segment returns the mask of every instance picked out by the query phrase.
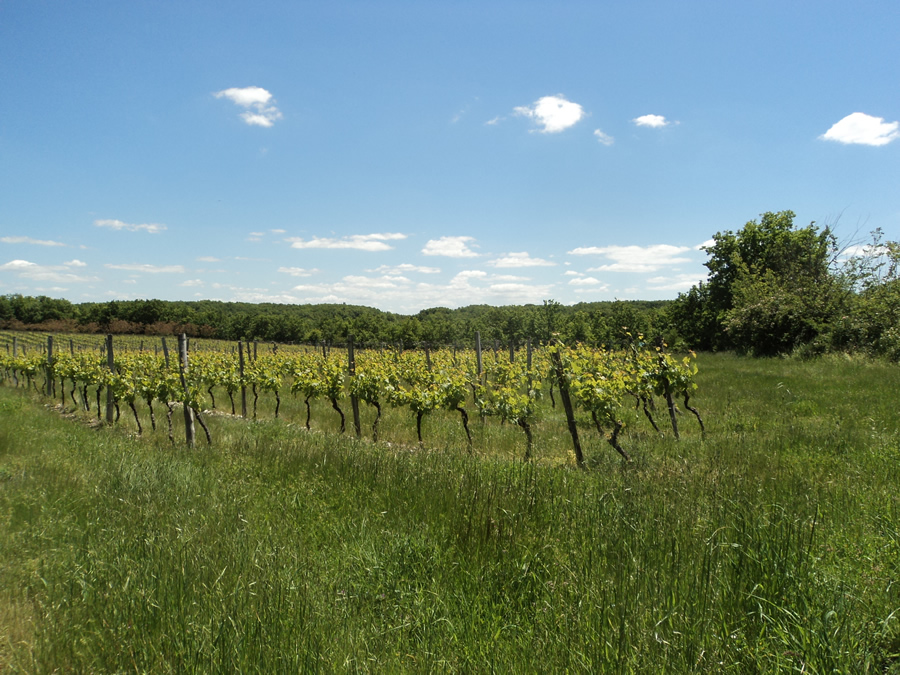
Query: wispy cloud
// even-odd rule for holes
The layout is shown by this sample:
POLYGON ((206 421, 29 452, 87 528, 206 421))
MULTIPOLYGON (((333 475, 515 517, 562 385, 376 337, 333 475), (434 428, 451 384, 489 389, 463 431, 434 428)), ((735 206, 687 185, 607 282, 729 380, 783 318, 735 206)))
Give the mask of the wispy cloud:
POLYGON ((277 271, 295 277, 308 277, 319 272, 319 270, 314 268, 312 269, 308 269, 296 267, 279 267, 277 271))
POLYGON ((275 104, 272 94, 264 88, 252 86, 243 88, 229 88, 212 94, 217 98, 226 98, 246 110, 239 115, 246 124, 253 126, 272 127, 276 121, 284 117, 275 104))
POLYGON ((369 271, 374 273, 387 274, 401 274, 410 273, 435 274, 440 273, 440 269, 435 267, 421 266, 415 265, 408 263, 404 263, 399 265, 393 266, 383 265, 369 271))
POLYGON ((494 260, 486 263, 498 268, 512 268, 550 266, 555 266, 557 263, 538 258, 533 258, 526 252, 510 252, 494 260))
POLYGON ((374 252, 391 250, 395 248, 385 242, 390 241, 407 239, 407 235, 400 233, 374 233, 365 235, 352 235, 339 238, 326 238, 314 237, 308 240, 295 237, 285 239, 290 242, 292 248, 301 249, 350 249, 374 252))
POLYGON ((481 270, 463 270, 444 283, 415 282, 402 275, 348 275, 333 283, 301 284, 291 289, 290 294, 296 298, 293 302, 343 302, 390 307, 392 311, 410 312, 433 306, 457 306, 470 303, 507 304, 536 303, 552 295, 552 285, 529 283, 527 278, 505 275, 493 275, 481 270))
POLYGON ((597 139, 599 143, 606 146, 610 146, 614 144, 614 138, 605 133, 599 129, 595 129, 593 133, 597 139))
POLYGON ((167 226, 163 224, 150 223, 146 224, 134 224, 128 223, 115 219, 103 219, 94 221, 94 226, 108 228, 119 231, 124 230, 134 232, 144 231, 152 234, 156 234, 161 232, 167 230, 167 226))
POLYGON ((872 116, 859 112, 855 112, 845 117, 836 123, 819 138, 844 144, 857 144, 873 146, 882 146, 900 138, 900 122, 885 122, 884 118, 872 116))
POLYGON ((541 127, 538 131, 542 133, 558 133, 573 126, 586 115, 581 105, 567 100, 563 95, 559 95, 543 97, 530 106, 521 106, 514 108, 514 114, 529 118, 541 127))
POLYGON ((569 255, 597 255, 605 257, 615 262, 592 269, 588 271, 635 272, 640 273, 653 272, 663 267, 687 262, 691 260, 680 255, 692 249, 688 247, 659 244, 660 245, 639 246, 580 247, 569 251, 569 255))
POLYGON ((103 266, 109 269, 153 274, 184 273, 186 268, 180 265, 159 266, 148 264, 106 264, 103 266))
POLYGON ((217 262, 221 262, 221 260, 222 259, 211 256, 204 256, 196 258, 197 261, 202 262, 207 262, 212 263, 217 262))
POLYGON ((21 278, 36 281, 42 281, 56 283, 74 283, 97 282, 100 278, 78 275, 69 271, 70 267, 79 267, 84 265, 76 261, 59 266, 47 266, 24 260, 13 260, 0 266, 0 271, 7 271, 15 274, 21 278))
POLYGON ((25 236, 8 236, 0 238, 0 242, 8 244, 26 244, 53 247, 64 247, 68 245, 51 240, 40 240, 25 236))
POLYGON ((660 128, 671 125, 671 122, 661 115, 651 114, 646 114, 633 119, 632 121, 636 126, 656 128, 660 128))
POLYGON ((425 255, 432 256, 442 256, 454 258, 462 258, 477 257, 480 255, 469 247, 476 240, 472 237, 468 236, 445 236, 427 242, 421 252, 425 255))
POLYGON ((464 106, 457 112, 452 116, 450 120, 451 124, 455 124, 459 122, 464 116, 468 114, 473 104, 469 103, 464 106))

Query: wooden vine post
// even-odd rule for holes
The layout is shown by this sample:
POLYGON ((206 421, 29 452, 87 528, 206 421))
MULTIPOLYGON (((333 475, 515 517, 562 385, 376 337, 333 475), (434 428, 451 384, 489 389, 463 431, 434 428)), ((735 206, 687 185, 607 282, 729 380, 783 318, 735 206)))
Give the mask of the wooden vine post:
MULTIPOLYGON (((106 423, 110 425, 114 423, 115 400, 112 382, 107 385, 106 410, 106 423)), ((110 372, 111 376, 115 376, 115 368, 113 346, 113 335, 107 334, 106 341, 107 367, 110 372)))
POLYGON ((185 333, 179 335, 178 341, 180 372, 180 377, 185 396, 183 408, 184 413, 186 442, 189 448, 193 448, 195 443, 195 431, 193 413, 190 403, 186 375, 188 368, 188 358, 187 337, 185 333))
MULTIPOLYGON (((482 347, 480 331, 475 331, 476 353, 476 360, 477 370, 476 375, 478 383, 483 385, 483 370, 482 347)), ((476 399, 476 387, 473 383, 472 387, 473 395, 473 405, 477 405, 478 401, 476 399)), ((481 418, 482 425, 485 421, 485 415, 482 409, 481 418)))
MULTIPOLYGON (((245 366, 245 361, 243 347, 242 343, 239 340, 238 344, 239 364, 239 380, 241 384, 241 414, 242 418, 247 418, 247 410, 246 389, 244 376, 245 366)), ((249 353, 249 342, 247 346, 249 353)))
MULTIPOLYGON (((359 406, 359 400, 357 395, 351 393, 351 404, 354 426, 357 438, 361 438, 361 424, 359 406)), ((353 335, 348 335, 348 373, 351 378, 355 376, 356 364, 355 364, 354 341, 353 335)))
POLYGON ((483 372, 482 347, 480 331, 476 331, 475 335, 476 343, 476 355, 477 371, 477 375, 480 381, 483 372))
POLYGON ((45 394, 49 397, 55 396, 55 382, 53 374, 53 337, 51 334, 47 339, 47 350, 45 394))
MULTIPOLYGON (((13 359, 17 358, 17 346, 18 344, 16 336, 13 336, 12 343, 12 355, 13 359)), ((12 374, 13 378, 16 388, 20 387, 16 369, 13 369, 12 374)))

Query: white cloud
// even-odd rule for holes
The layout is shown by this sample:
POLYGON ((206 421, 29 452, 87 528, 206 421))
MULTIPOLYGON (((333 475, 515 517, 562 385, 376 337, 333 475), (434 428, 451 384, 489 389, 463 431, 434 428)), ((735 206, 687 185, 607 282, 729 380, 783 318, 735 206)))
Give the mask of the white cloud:
POLYGON ((589 295, 595 299, 602 293, 609 291, 609 285, 605 285, 601 287, 590 287, 578 288, 574 289, 574 293, 578 295, 589 295))
POLYGON ((386 241, 406 239, 407 235, 400 233, 375 233, 366 235, 352 235, 339 238, 326 238, 314 237, 310 240, 294 237, 285 240, 291 242, 292 248, 303 249, 351 249, 367 251, 384 251, 394 249, 386 241))
POLYGON ((490 304, 499 305, 537 303, 553 295, 553 285, 529 284, 527 278, 510 275, 495 275, 482 270, 463 270, 447 281, 430 283, 412 280, 390 269, 387 274, 351 274, 333 282, 303 283, 280 294, 272 289, 250 289, 222 284, 210 284, 210 288, 225 292, 226 300, 252 302, 321 303, 325 302, 359 304, 404 313, 412 313, 427 307, 444 306, 456 307, 467 304, 490 304))
POLYGON ((482 270, 465 270, 456 274, 450 282, 450 286, 467 285, 470 279, 482 279, 488 277, 488 273, 482 270))
POLYGON ((161 273, 185 273, 185 268, 180 265, 159 266, 147 264, 106 264, 105 267, 110 269, 148 273, 154 274, 161 273))
POLYGON ((672 124, 664 116, 652 114, 646 114, 633 119, 632 121, 635 125, 654 128, 661 128, 672 124))
POLYGON ((226 300, 238 302, 260 303, 264 302, 288 304, 296 304, 300 303, 304 300, 298 296, 285 293, 274 293, 270 290, 265 288, 245 288, 226 284, 214 283, 210 286, 216 290, 226 290, 232 293, 226 300))
POLYGON ((8 244, 27 244, 54 247, 65 247, 66 244, 50 240, 39 240, 24 236, 9 236, 0 238, 0 242, 8 244))
POLYGON ((595 129, 593 133, 596 138, 597 138, 598 142, 606 146, 611 146, 614 142, 614 138, 608 135, 599 129, 595 129))
POLYGON ((204 256, 196 258, 197 261, 202 262, 208 262, 212 263, 217 262, 221 262, 221 259, 211 256, 204 256))
POLYGON ((475 241, 474 237, 466 236, 445 236, 435 240, 429 240, 425 245, 421 252, 425 255, 434 256, 442 256, 456 258, 460 258, 477 257, 479 254, 469 248, 471 242, 475 241))
POLYGON ((269 108, 263 113, 243 112, 240 116, 243 121, 247 124, 253 126, 271 127, 274 123, 274 121, 281 118, 281 113, 273 108, 269 108))
POLYGON ((82 261, 75 259, 62 264, 65 266, 70 267, 85 267, 88 265, 82 261))
POLYGON ((260 87, 251 86, 243 88, 230 88, 214 93, 215 98, 226 98, 243 107, 250 107, 264 105, 268 104, 272 97, 271 93, 265 89, 260 87))
POLYGON ((57 283, 82 283, 99 281, 99 278, 82 276, 71 273, 67 266, 46 266, 20 259, 0 265, 0 271, 9 271, 24 279, 57 283))
POLYGON ((294 286, 292 290, 308 293, 327 293, 331 292, 330 286, 326 284, 313 285, 305 284, 301 285, 294 286))
POLYGON ((294 277, 308 277, 320 271, 314 268, 312 269, 307 269, 296 267, 280 267, 277 271, 281 273, 284 273, 294 277))
POLYGON ((647 287, 649 290, 662 291, 685 291, 705 280, 706 276, 702 274, 675 274, 677 275, 653 277, 647 280, 647 287))
POLYGON ((601 284, 601 281, 593 277, 578 277, 570 280, 568 283, 573 286, 596 286, 601 284))
POLYGON ((369 271, 382 274, 400 274, 412 272, 426 274, 435 274, 440 273, 440 269, 435 267, 419 266, 408 263, 404 263, 399 265, 393 266, 383 265, 369 271))
POLYGON ((706 248, 713 247, 717 242, 713 239, 709 239, 694 247, 695 250, 702 250, 706 248))
POLYGON ((890 255, 890 247, 882 244, 875 245, 871 244, 858 244, 854 245, 850 245, 841 250, 838 259, 844 261, 854 258, 877 259, 890 255))
POLYGON ((824 134, 819 138, 846 144, 857 144, 873 146, 882 146, 900 138, 900 122, 885 122, 884 118, 872 116, 859 112, 855 112, 845 117, 836 123, 824 134))
POLYGON ((567 252, 572 255, 599 255, 614 260, 613 264, 605 265, 587 270, 594 271, 636 272, 641 273, 652 272, 666 266, 689 262, 689 258, 682 257, 679 255, 692 249, 688 247, 659 244, 660 245, 639 246, 580 247, 567 252))
POLYGON ((498 268, 512 268, 527 267, 550 266, 555 266, 556 263, 538 258, 531 258, 527 252, 510 252, 494 260, 486 263, 498 268))
POLYGON ((135 232, 140 231, 145 231, 149 233, 154 234, 167 230, 167 225, 153 223, 145 224, 134 224, 126 223, 122 221, 114 219, 102 219, 94 221, 94 225, 98 227, 106 227, 117 231, 124 230, 135 232))
POLYGON ((240 116, 248 125, 255 126, 269 127, 273 126, 274 122, 283 118, 282 114, 274 104, 274 100, 270 92, 260 87, 251 86, 243 88, 229 88, 212 94, 217 98, 225 98, 246 109, 240 116))
POLYGON ((18 260, 13 260, 0 266, 0 270, 24 270, 38 267, 37 263, 16 259, 18 260))
POLYGON ((513 109, 516 115, 527 117, 533 120, 542 127, 539 131, 543 133, 557 133, 571 127, 584 117, 585 113, 581 105, 569 101, 561 95, 543 97, 530 106, 520 106, 513 109))
POLYGON ((187 280, 178 285, 184 287, 199 287, 204 286, 204 282, 200 279, 194 279, 190 280, 187 280))

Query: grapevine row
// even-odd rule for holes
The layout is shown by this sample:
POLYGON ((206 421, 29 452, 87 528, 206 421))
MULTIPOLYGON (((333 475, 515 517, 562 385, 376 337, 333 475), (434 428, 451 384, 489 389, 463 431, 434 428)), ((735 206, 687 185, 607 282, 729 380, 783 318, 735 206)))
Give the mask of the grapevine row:
POLYGON ((376 442, 384 405, 407 410, 415 421, 418 441, 423 444, 422 418, 440 409, 458 413, 471 451, 473 442, 469 425, 471 412, 483 418, 493 417, 520 428, 525 436, 525 459, 531 458, 534 448, 533 429, 541 414, 540 400, 548 389, 552 397, 555 388, 570 398, 572 407, 589 417, 593 426, 625 460, 631 458, 619 441, 624 427, 622 411, 627 404, 640 408, 655 430, 661 432, 653 414, 656 400, 663 400, 670 413, 674 435, 679 437, 674 400, 679 397, 704 430, 699 412, 690 403, 697 368, 693 353, 678 359, 660 347, 648 347, 638 335, 629 350, 618 351, 557 344, 509 357, 488 351, 479 362, 473 351, 361 351, 351 370, 342 352, 295 351, 267 353, 244 361, 243 352, 192 351, 189 368, 182 368, 179 360, 148 352, 119 351, 110 370, 104 357, 94 352, 60 352, 49 358, 42 353, 0 355, 0 373, 12 384, 38 390, 38 378, 43 378, 42 391, 90 412, 92 403, 89 392, 94 391, 98 420, 104 390, 113 400, 118 421, 121 403, 129 408, 137 425, 139 435, 143 432, 137 405, 147 406, 152 429, 156 431, 156 404, 165 410, 171 439, 173 410, 179 405, 192 408, 211 442, 201 411, 208 406, 216 409, 215 389, 227 393, 232 415, 237 414, 235 396, 241 395, 241 415, 248 416, 247 392, 252 393, 252 417, 256 417, 260 393, 275 398, 275 418, 279 416, 282 392, 287 392, 305 401, 307 430, 310 426, 312 400, 328 401, 340 420, 340 433, 346 430, 345 399, 365 403, 376 410, 370 433, 376 442))

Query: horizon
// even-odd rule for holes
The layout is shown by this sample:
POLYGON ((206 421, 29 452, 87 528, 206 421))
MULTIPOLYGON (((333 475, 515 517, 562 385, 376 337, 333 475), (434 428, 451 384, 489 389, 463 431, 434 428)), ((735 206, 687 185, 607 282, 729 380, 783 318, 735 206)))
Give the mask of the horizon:
POLYGON ((717 231, 736 230, 765 212, 794 211, 796 225, 830 225, 844 244, 859 244, 878 227, 889 240, 900 239, 900 94, 898 90, 900 5, 891 2, 755 3, 750 6, 644 1, 614 8, 579 2, 331 3, 320 7, 281 1, 252 6, 228 2, 122 4, 106 0, 88 5, 0 3, 0 134, 0 293, 62 298, 74 303, 138 300, 357 305, 408 316, 428 308, 488 305, 671 300, 706 278, 704 247, 717 231))

